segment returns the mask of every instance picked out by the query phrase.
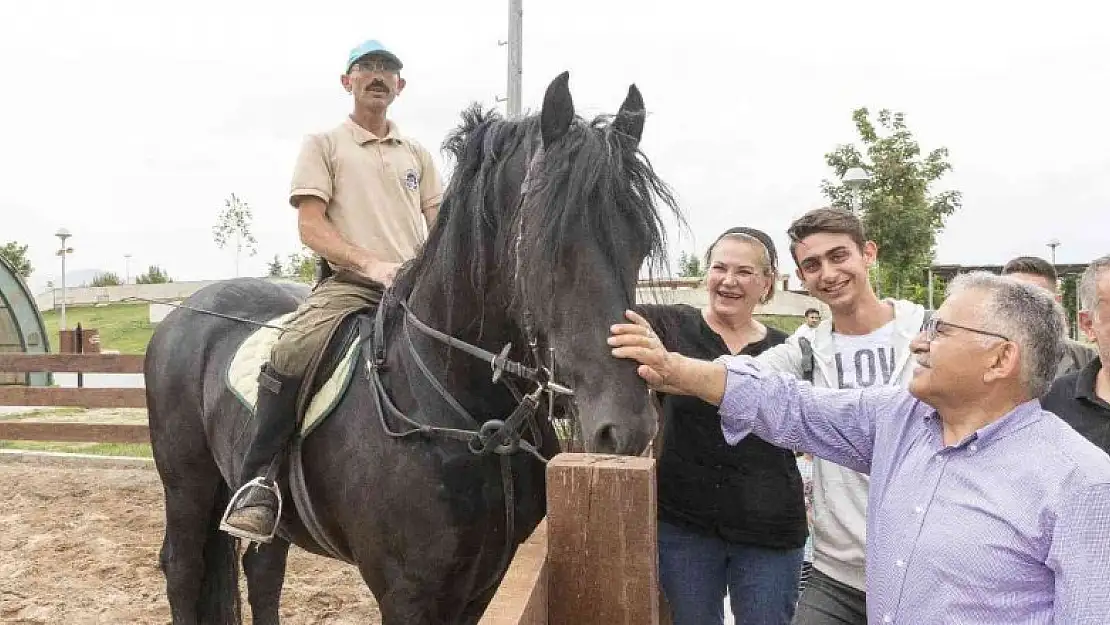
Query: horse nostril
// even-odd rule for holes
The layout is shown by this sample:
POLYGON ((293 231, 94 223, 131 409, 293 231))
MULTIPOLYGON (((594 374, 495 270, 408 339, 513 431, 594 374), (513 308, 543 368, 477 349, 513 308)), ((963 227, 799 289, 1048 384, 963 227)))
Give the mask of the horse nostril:
POLYGON ((615 426, 611 424, 607 424, 600 426, 595 434, 594 446, 597 453, 610 454, 616 454, 619 447, 617 437, 617 432, 615 426))

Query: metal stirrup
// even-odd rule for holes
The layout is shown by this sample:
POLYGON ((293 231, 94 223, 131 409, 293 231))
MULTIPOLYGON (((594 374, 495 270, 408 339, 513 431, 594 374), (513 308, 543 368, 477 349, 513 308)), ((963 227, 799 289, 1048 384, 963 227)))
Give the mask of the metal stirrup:
POLYGON ((247 546, 249 550, 251 541, 263 544, 267 544, 271 542, 280 523, 283 504, 283 500, 280 490, 274 481, 269 483, 260 476, 249 481, 240 487, 233 495, 221 519, 219 529, 233 536, 244 539, 249 541, 247 546), (250 487, 258 487, 269 491, 274 494, 277 501, 277 508, 272 528, 268 534, 256 534, 227 524, 227 519, 233 509, 235 504, 250 487))

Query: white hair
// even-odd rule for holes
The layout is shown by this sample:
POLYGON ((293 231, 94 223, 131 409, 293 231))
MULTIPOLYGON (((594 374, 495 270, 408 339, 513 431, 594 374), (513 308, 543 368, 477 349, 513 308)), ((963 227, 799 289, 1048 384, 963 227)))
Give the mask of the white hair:
POLYGON ((995 332, 1008 338, 1018 346, 1020 357, 1020 379, 1031 397, 1040 397, 1047 391, 1054 379, 1057 366, 1065 351, 1066 319, 1063 309, 1050 292, 1038 286, 1020 282, 1014 279, 985 272, 973 272, 957 276, 948 287, 948 297, 967 290, 980 291, 988 296, 980 304, 978 324, 980 329, 995 332))
POLYGON ((1098 300, 1097 283, 1103 273, 1110 270, 1110 253, 1091 262, 1083 273, 1079 283, 1078 292, 1081 310, 1094 313, 1097 309, 1098 300))

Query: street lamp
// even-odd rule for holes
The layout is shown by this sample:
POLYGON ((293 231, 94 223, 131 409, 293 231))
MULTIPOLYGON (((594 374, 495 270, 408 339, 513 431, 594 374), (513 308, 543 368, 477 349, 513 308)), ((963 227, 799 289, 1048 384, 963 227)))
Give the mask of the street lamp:
POLYGON ((1061 245, 1060 239, 1052 238, 1047 244, 1051 251, 1051 260, 1054 270, 1056 265, 1056 248, 1061 245))
POLYGON ((844 174, 842 178, 843 183, 848 187, 852 195, 853 203, 853 211, 857 213, 862 212, 862 191, 864 186, 872 179, 866 170, 860 167, 854 167, 847 170, 844 174))
POLYGON ((55 254, 61 257, 61 278, 62 300, 60 320, 60 329, 63 330, 67 329, 66 316, 66 255, 73 253, 73 247, 66 247, 66 239, 70 237, 71 233, 65 228, 60 228, 54 235, 59 238, 61 244, 59 249, 55 254))

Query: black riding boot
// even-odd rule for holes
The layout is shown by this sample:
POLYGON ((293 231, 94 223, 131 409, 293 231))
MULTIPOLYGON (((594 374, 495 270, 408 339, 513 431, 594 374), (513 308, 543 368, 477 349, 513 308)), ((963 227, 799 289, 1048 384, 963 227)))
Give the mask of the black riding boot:
POLYGON ((232 535, 261 543, 268 543, 274 533, 279 507, 275 484, 266 474, 293 434, 296 424, 296 401, 302 380, 296 377, 279 374, 267 362, 260 374, 254 434, 245 457, 240 474, 240 491, 229 503, 222 529, 232 535))

